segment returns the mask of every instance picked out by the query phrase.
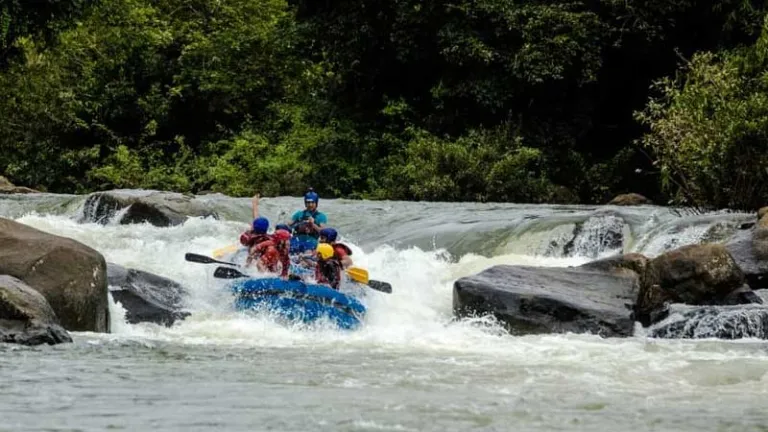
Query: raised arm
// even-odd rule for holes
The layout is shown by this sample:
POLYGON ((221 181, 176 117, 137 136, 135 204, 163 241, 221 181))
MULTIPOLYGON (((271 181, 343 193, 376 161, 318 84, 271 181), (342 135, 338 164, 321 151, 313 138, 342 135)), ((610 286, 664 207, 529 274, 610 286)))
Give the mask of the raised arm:
POLYGON ((260 196, 258 193, 253 196, 252 201, 252 209, 253 219, 255 219, 259 217, 259 202, 260 196))

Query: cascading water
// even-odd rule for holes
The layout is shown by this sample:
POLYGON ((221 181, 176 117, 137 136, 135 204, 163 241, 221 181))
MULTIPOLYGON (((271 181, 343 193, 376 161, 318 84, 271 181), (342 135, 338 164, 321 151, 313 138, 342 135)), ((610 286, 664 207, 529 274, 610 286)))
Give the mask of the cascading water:
MULTIPOLYGON (((113 335, 75 334, 76 344, 44 348, 0 346, 0 370, 5 371, 0 413, 11 429, 73 427, 172 430, 238 429, 319 430, 549 430, 567 428, 594 430, 699 430, 717 425, 722 429, 746 430, 765 421, 760 396, 766 389, 767 356, 764 341, 620 339, 583 335, 508 336, 489 319, 455 320, 452 314, 452 281, 494 265, 573 266, 616 252, 638 252, 651 256, 686 244, 724 240, 755 215, 725 212, 683 216, 667 208, 376 202, 321 199, 320 206, 353 250, 355 263, 369 270, 372 278, 392 283, 392 295, 369 291, 364 301, 370 309, 362 329, 350 333, 323 326, 284 326, 268 316, 254 316, 233 311, 228 293, 212 278, 209 266, 184 262, 184 252, 206 253, 234 242, 250 220, 250 200, 211 195, 196 198, 213 206, 223 219, 193 218, 181 225, 163 228, 147 224, 119 225, 119 213, 105 226, 83 211, 84 196, 43 195, 0 197, 0 215, 54 234, 71 237, 101 251, 107 261, 168 277, 185 285, 191 293, 187 308, 193 315, 169 328, 151 324, 126 325, 120 305, 112 305, 113 335), (43 398, 44 392, 26 388, 29 380, 66 396, 60 406, 43 398), (77 383, 54 379, 58 373, 77 383)), ((295 198, 262 199, 261 212, 273 222, 282 221, 302 202, 295 198)))

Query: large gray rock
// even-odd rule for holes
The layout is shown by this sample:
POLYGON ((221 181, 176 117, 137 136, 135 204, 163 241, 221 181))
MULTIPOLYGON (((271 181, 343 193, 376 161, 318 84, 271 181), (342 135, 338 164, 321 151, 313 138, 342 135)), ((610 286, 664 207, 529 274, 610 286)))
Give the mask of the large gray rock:
POLYGON ((747 284, 753 289, 761 289, 768 288, 768 261, 758 258, 753 247, 753 234, 756 230, 740 230, 724 245, 744 274, 747 284))
POLYGON ((453 292, 453 308, 456 315, 462 317, 491 314, 501 321, 511 333, 517 334, 573 332, 598 334, 605 337, 630 336, 633 331, 634 322, 632 312, 639 288, 639 276, 633 271, 626 268, 615 268, 606 264, 605 270, 594 268, 565 268, 510 266, 495 266, 475 275, 459 279, 455 282, 453 292))
POLYGON ((108 223, 119 214, 119 224, 149 223, 156 226, 166 227, 182 224, 189 217, 218 217, 217 213, 205 202, 198 200, 194 197, 177 193, 154 191, 137 191, 115 190, 114 191, 93 193, 86 200, 84 204, 81 221, 108 223))
POLYGON ((71 337, 59 324, 55 313, 44 297, 39 293, 18 279, 7 275, 0 275, 0 342, 22 344, 26 345, 55 344, 72 341, 71 337))
POLYGON ((176 321, 184 318, 190 314, 183 311, 184 300, 189 296, 187 290, 177 282, 154 274, 133 269, 129 269, 112 263, 108 263, 108 281, 110 293, 115 301, 120 303, 126 311, 126 317, 129 323, 150 322, 170 326, 176 321))
POLYGON ((20 279, 44 296, 55 312, 64 328, 71 331, 109 332, 109 322, 108 295, 106 279, 106 262, 101 254, 88 246, 71 239, 50 234, 8 219, 0 218, 0 274, 7 274, 20 279))
POLYGON ((719 244, 707 244, 705 245, 689 245, 663 254, 650 261, 643 276, 641 289, 636 306, 636 319, 646 326, 663 318, 668 304, 677 303, 692 305, 719 305, 737 301, 744 298, 733 293, 744 290, 745 276, 724 246, 719 244))

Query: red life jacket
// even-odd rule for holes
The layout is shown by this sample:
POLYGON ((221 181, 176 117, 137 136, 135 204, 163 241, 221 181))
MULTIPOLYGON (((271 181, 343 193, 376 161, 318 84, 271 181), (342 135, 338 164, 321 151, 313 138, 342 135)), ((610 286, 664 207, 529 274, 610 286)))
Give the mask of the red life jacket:
POLYGON ((281 263, 280 254, 274 243, 271 239, 268 239, 256 244, 249 249, 251 259, 260 261, 269 272, 277 272, 279 269, 281 263))
POLYGON ((240 237, 240 242, 243 246, 250 247, 254 245, 262 242, 271 239, 269 235, 259 233, 255 233, 251 230, 243 233, 240 237))

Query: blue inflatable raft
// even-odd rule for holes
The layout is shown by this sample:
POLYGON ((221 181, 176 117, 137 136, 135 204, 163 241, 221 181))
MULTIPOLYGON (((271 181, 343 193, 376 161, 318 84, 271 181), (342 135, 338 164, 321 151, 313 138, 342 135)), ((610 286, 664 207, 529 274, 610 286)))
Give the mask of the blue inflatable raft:
POLYGON ((322 318, 328 319, 342 329, 355 329, 361 325, 361 321, 366 312, 366 307, 356 299, 326 286, 310 284, 299 281, 288 281, 278 278, 255 278, 236 281, 230 286, 235 297, 235 305, 238 310, 266 310, 277 313, 288 320, 310 323, 322 318))

